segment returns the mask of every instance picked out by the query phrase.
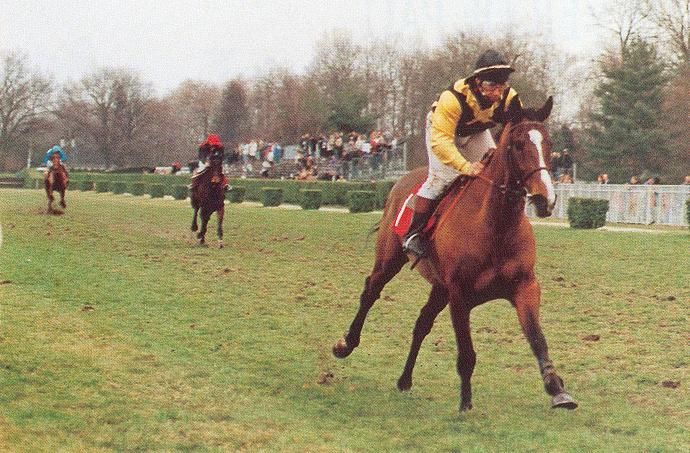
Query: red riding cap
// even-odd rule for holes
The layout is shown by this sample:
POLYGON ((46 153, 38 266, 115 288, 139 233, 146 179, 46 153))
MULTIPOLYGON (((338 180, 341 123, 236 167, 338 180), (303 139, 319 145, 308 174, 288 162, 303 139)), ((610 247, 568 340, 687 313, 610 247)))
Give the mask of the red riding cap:
POLYGON ((201 145, 202 146, 206 145, 209 146, 220 147, 224 146, 222 144, 219 136, 215 134, 210 134, 207 138, 201 145))

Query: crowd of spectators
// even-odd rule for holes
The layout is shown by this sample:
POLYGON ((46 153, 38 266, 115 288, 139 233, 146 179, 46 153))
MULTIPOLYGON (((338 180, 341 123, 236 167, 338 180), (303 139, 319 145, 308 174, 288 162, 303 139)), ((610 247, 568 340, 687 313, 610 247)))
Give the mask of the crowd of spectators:
POLYGON ((400 135, 379 131, 373 131, 369 134, 336 132, 329 134, 320 133, 316 134, 306 133, 301 136, 291 159, 293 166, 287 162, 282 144, 266 142, 256 139, 240 144, 228 159, 228 164, 241 166, 242 176, 252 176, 256 174, 256 165, 260 168, 259 175, 266 178, 277 176, 276 167, 292 169, 289 174, 279 176, 303 180, 336 180, 356 178, 364 171, 375 174, 381 166, 390 161, 398 150, 402 142, 400 135))

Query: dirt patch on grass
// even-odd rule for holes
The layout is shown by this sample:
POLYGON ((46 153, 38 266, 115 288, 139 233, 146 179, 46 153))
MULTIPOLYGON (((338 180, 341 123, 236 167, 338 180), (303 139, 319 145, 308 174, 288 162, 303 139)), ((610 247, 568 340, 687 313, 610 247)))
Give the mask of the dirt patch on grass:
POLYGON ((662 386, 666 388, 668 388, 675 389, 680 387, 681 382, 679 381, 670 380, 666 380, 662 382, 662 386))
POLYGON ((335 379, 335 376, 333 372, 329 370, 325 370, 320 373, 319 378, 317 382, 321 385, 328 385, 332 384, 335 379))

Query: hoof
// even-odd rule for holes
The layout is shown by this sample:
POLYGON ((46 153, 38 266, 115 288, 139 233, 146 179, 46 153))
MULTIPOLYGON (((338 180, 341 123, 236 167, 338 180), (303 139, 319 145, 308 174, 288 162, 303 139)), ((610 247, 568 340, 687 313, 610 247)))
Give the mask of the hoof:
POLYGON ((412 385, 412 381, 411 377, 402 376, 398 379, 397 383, 397 387, 399 391, 404 392, 408 391, 411 389, 412 385))
POLYGON ((466 402, 468 403, 461 403, 460 408, 460 412, 465 412, 470 411, 473 407, 472 403, 470 402, 466 402))
POLYGON ((348 346, 345 338, 341 338, 333 347, 332 352, 333 350, 333 355, 337 358, 344 358, 350 355, 353 349, 348 346))
POLYGON ((223 249, 224 247, 224 245, 222 241, 220 241, 218 245, 219 249, 223 249))
POLYGON ((199 241, 198 244, 199 247, 207 248, 208 246, 208 244, 202 241, 199 241))
POLYGON ((578 405, 575 401, 570 395, 564 392, 558 394, 552 398, 552 408, 563 408, 567 409, 572 410, 578 407, 578 405))

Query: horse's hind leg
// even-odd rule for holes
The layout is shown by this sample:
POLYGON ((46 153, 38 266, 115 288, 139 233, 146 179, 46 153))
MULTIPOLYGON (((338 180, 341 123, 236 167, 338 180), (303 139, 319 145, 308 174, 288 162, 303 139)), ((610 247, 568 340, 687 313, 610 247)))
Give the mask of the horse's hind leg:
POLYGON ((378 298, 385 285, 397 274, 407 261, 407 256, 403 253, 399 242, 392 231, 388 231, 389 238, 380 238, 377 248, 377 258, 372 273, 366 278, 364 289, 360 297, 360 305, 347 333, 333 347, 333 354, 339 358, 347 357, 359 343, 362 328, 368 312, 378 298))
POLYGON ((549 358, 547 344, 539 323, 540 288, 535 279, 519 285, 516 290, 511 302, 516 308, 521 327, 538 362, 545 389, 548 394, 552 396, 552 408, 560 407, 574 410, 578 405, 571 396, 565 392, 563 380, 557 375, 555 367, 549 358))
POLYGON ((60 192, 61 198, 60 202, 60 206, 64 209, 66 209, 65 195, 65 191, 64 190, 60 192))
POLYGON ((439 313, 444 309, 447 304, 447 293, 444 287, 438 285, 433 286, 427 303, 421 310, 413 331, 413 337, 406 363, 402 374, 397 382, 397 386, 400 391, 405 391, 410 389, 412 385, 412 374, 422 342, 431 330, 434 322, 439 313))

